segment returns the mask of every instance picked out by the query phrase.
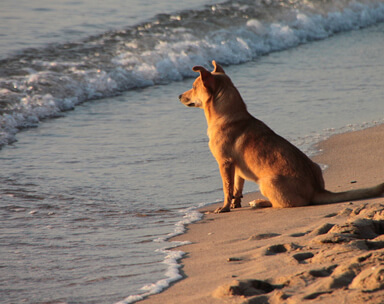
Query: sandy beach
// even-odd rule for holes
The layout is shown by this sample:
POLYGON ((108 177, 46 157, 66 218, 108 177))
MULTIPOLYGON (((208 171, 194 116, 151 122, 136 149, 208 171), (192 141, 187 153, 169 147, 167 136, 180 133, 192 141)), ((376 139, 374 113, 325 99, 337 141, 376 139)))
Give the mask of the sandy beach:
MULTIPOLYGON (((217 206, 210 206, 202 210, 205 214, 203 220, 189 226, 187 233, 172 239, 179 241, 191 240, 192 244, 176 248, 185 252, 181 269, 184 279, 176 283, 160 294, 150 297, 139 303, 200 303, 356 303, 384 303, 384 197, 379 198, 317 206, 311 206, 287 209, 250 209, 248 202, 261 196, 258 192, 244 196, 243 208, 224 214, 215 214, 209 213, 217 206)), ((332 191, 340 191, 374 185, 384 181, 384 124, 365 130, 336 135, 318 145, 321 152, 313 160, 319 163, 327 165, 324 175, 326 188, 332 191)))

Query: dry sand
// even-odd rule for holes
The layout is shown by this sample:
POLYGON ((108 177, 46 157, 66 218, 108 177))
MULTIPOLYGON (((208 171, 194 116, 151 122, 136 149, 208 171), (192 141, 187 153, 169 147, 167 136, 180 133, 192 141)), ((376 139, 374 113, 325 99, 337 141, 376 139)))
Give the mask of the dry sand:
MULTIPOLYGON (((186 277, 160 294, 152 296, 140 303, 214 304, 219 303, 361 303, 384 303, 384 197, 380 198, 318 206, 312 206, 284 209, 251 209, 247 203, 256 197, 261 197, 259 192, 245 196, 243 207, 224 214, 206 214, 203 220, 189 226, 188 232, 173 239, 181 241, 190 240, 192 244, 176 248, 187 253, 182 262, 182 273, 186 277)), ((313 158, 316 162, 329 165, 324 174, 327 190, 340 191, 378 184, 384 181, 384 125, 368 129, 334 136, 319 145, 324 152, 313 158)), ((203 211, 214 210, 216 206, 211 206, 203 211)))

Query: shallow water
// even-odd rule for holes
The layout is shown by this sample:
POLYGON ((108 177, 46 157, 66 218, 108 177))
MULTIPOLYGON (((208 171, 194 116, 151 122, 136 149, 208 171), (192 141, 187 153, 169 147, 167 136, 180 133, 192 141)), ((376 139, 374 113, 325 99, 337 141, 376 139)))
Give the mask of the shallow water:
MULTIPOLYGON (((16 135, 18 141, 0 150, 0 189, 1 245, 0 290, 3 303, 110 303, 121 301, 130 295, 158 292, 178 277, 176 260, 182 256, 180 252, 172 254, 161 249, 175 245, 165 241, 169 236, 183 231, 183 224, 198 219, 200 215, 192 210, 202 204, 221 200, 221 182, 216 163, 208 149, 204 116, 201 110, 185 108, 176 97, 192 86, 192 78, 162 85, 154 85, 124 92, 117 96, 95 100, 80 104, 60 118, 46 120, 16 135)), ((341 33, 325 40, 309 43, 284 51, 272 53, 241 65, 224 66, 241 93, 250 112, 310 154, 312 144, 334 133, 361 128, 383 122, 384 114, 384 91, 382 87, 384 56, 383 52, 384 23, 364 29, 341 33)), ((246 191, 252 191, 257 188, 252 184, 246 184, 246 191)), ((140 297, 128 297, 125 302, 131 302, 140 297)))
POLYGON ((36 0, 32 1, 18 0, 2 0, 0 14, 0 59, 26 48, 43 47, 50 44, 72 41, 125 27, 139 23, 159 13, 170 13, 189 8, 195 8, 208 3, 214 4, 219 1, 189 0, 178 1, 170 0, 155 1, 147 0, 132 0, 128 1, 122 0, 96 1, 91 0, 69 1, 62 1, 36 0))

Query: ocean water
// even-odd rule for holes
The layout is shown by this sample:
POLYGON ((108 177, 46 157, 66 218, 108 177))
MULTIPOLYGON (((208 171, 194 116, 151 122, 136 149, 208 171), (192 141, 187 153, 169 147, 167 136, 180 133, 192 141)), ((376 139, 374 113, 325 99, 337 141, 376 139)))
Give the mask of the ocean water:
MULTIPOLYGON (((384 3, 380 1, 308 1, 128 1, 63 1, 59 4, 51 1, 6 1, 1 2, 0 17, 0 198, 0 299, 4 303, 132 303, 162 290, 181 277, 178 270, 182 252, 168 250, 180 244, 166 241, 170 236, 184 232, 185 225, 202 217, 196 210, 199 206, 222 200, 221 181, 216 164, 207 147, 206 125, 202 111, 181 106, 177 95, 190 88, 194 77, 191 67, 197 64, 209 67, 212 58, 222 64, 242 94, 250 112, 308 153, 313 153, 313 144, 335 133, 364 128, 383 122, 384 116, 384 3)), ((258 189, 252 184, 246 184, 246 191, 258 189)))

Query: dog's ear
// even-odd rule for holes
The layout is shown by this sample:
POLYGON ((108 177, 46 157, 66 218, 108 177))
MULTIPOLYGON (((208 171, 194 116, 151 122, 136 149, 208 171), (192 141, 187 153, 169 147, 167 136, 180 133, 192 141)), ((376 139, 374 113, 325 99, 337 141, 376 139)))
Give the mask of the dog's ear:
POLYGON ((213 60, 212 63, 214 67, 213 73, 224 73, 225 75, 225 72, 223 68, 217 63, 215 62, 217 61, 213 60))
POLYGON ((215 80, 213 75, 203 67, 201 66, 195 66, 191 69, 195 72, 199 72, 202 80, 205 87, 213 92, 215 87, 215 80))

